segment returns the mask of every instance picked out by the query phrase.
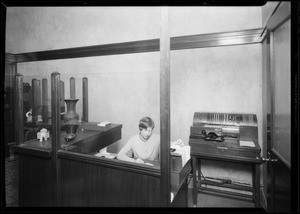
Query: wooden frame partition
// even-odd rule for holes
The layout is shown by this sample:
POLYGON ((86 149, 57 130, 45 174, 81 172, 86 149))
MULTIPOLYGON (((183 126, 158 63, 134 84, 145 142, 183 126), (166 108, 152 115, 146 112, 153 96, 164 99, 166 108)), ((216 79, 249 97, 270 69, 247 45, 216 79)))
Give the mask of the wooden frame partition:
MULTIPOLYGON (((158 52, 160 49, 160 39, 152 39, 150 40, 144 40, 129 42, 117 43, 100 45, 80 47, 43 51, 15 54, 16 63, 35 61, 51 60, 76 58, 111 55, 153 52, 158 52)), ((170 50, 179 50, 199 48, 224 46, 239 45, 261 43, 265 31, 264 28, 257 28, 253 29, 239 31, 215 33, 192 35, 186 36, 170 37, 170 50)))
POLYGON ((59 179, 58 179, 60 168, 59 161, 58 163, 57 157, 57 153, 60 148, 61 148, 60 133, 61 128, 60 119, 60 108, 61 104, 60 95, 60 74, 57 72, 55 72, 51 74, 51 106, 52 128, 52 138, 53 136, 52 145, 52 157, 51 161, 52 165, 52 180, 54 184, 55 191, 53 191, 53 204, 55 205, 59 205, 59 199, 58 201, 59 196, 58 183, 59 179))
POLYGON ((4 121, 3 125, 5 126, 5 129, 3 133, 4 136, 2 144, 4 144, 3 148, 4 154, 3 152, 3 156, 8 157, 9 155, 11 159, 14 160, 13 154, 11 149, 14 144, 15 146, 16 137, 18 134, 15 130, 15 126, 17 126, 17 124, 15 124, 15 114, 16 114, 14 106, 17 104, 15 102, 14 104, 16 92, 14 91, 15 87, 15 81, 13 81, 13 80, 16 75, 17 65, 16 60, 16 56, 13 54, 6 53, 5 56, 5 64, 3 65, 5 76, 3 79, 4 83, 3 86, 4 101, 3 99, 4 113, 4 121))
POLYGON ((60 206, 75 207, 79 206, 84 207, 157 207, 161 206, 161 182, 160 184, 161 177, 159 168, 155 168, 113 159, 108 159, 70 151, 64 151, 60 150, 57 154, 61 169, 59 178, 60 180, 59 190, 60 194, 60 206))
MULTIPOLYGON (((77 145, 77 147, 65 143, 64 133, 61 130, 61 87, 60 74, 54 71, 51 75, 51 102, 52 134, 48 140, 40 142, 40 141, 36 139, 30 140, 25 142, 23 136, 23 74, 17 74, 15 79, 16 85, 16 99, 17 103, 16 108, 16 123, 18 126, 17 145, 13 148, 18 157, 19 165, 19 206, 25 207, 40 206, 45 206, 49 207, 56 206, 61 206, 62 198, 60 197, 61 193, 60 184, 62 172, 66 170, 61 168, 60 160, 58 158, 58 152, 62 150, 67 150, 75 147, 76 149, 80 147, 79 151, 98 150, 120 139, 121 137, 121 125, 112 125, 111 129, 105 132, 89 131, 80 131, 72 143, 77 145)), ((86 109, 88 108, 87 103, 84 103, 86 109)), ((73 180, 69 177, 68 182, 73 180)))
MULTIPOLYGON (((293 2, 279 2, 276 7, 273 14, 266 22, 266 28, 268 31, 268 35, 264 50, 266 52, 267 58, 265 61, 265 70, 270 76, 269 88, 270 90, 270 144, 267 144, 267 150, 268 154, 267 158, 267 162, 264 167, 266 183, 264 187, 264 192, 268 193, 265 197, 267 211, 272 213, 275 212, 293 212, 292 210, 298 210, 298 207, 292 207, 298 203, 296 194, 292 194, 294 191, 294 183, 290 181, 292 177, 294 178, 292 170, 292 148, 298 148, 288 144, 297 143, 298 133, 295 128, 294 131, 290 130, 287 124, 287 121, 290 116, 290 125, 296 127, 295 122, 298 122, 296 118, 298 118, 297 111, 297 103, 296 99, 291 99, 291 108, 287 111, 275 111, 277 106, 279 110, 281 107, 275 99, 279 97, 276 91, 285 91, 285 96, 287 96, 287 91, 290 91, 290 95, 293 94, 297 95, 295 91, 298 89, 297 84, 298 78, 291 78, 288 83, 283 77, 279 82, 280 77, 277 76, 277 82, 276 79, 276 67, 274 63, 277 60, 275 56, 283 53, 276 52, 276 43, 280 45, 280 41, 276 41, 276 31, 291 19, 293 9, 297 8, 296 2, 293 7, 293 2), (276 141, 279 142, 280 140, 279 136, 284 136, 285 138, 284 146, 276 146, 276 141), (291 137, 291 133, 295 134, 291 140, 287 136, 291 137), (285 157, 281 154, 290 154, 285 157)), ((292 67, 297 60, 293 59, 293 51, 291 51, 290 62, 292 67)), ((281 67, 279 70, 277 66, 278 71, 284 68, 285 73, 289 71, 286 67, 281 67)), ((285 65, 288 60, 285 57, 286 62, 278 62, 285 65)), ((292 69, 288 72, 291 72, 291 77, 294 75, 292 69)), ((294 77, 298 77, 297 70, 294 77)), ((279 71, 277 75, 283 75, 279 71)), ((264 130, 268 129, 265 125, 264 130)), ((294 171, 296 176, 298 172, 294 171)), ((295 10, 293 14, 297 14, 295 10)))
POLYGON ((48 121, 48 80, 45 78, 43 78, 42 81, 42 117, 43 121, 48 121))
POLYGON ((21 74, 16 74, 15 83, 16 81, 15 96, 15 128, 16 138, 15 136, 16 145, 19 145, 24 141, 23 128, 24 130, 23 117, 23 75, 21 74))
POLYGON ((161 206, 168 207, 170 206, 170 197, 171 187, 170 176, 171 172, 170 167, 170 154, 169 150, 170 146, 170 49, 169 24, 169 19, 168 8, 162 6, 161 13, 161 24, 160 47, 160 126, 161 158, 161 206))

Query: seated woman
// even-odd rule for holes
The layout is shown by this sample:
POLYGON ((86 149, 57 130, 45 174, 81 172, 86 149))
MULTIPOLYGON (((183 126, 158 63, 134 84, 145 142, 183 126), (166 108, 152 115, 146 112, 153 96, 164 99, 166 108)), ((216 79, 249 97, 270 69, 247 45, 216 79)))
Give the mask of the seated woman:
MULTIPOLYGON (((126 144, 120 151, 117 156, 117 159, 127 161, 138 163, 144 163, 148 161, 160 161, 160 136, 157 134, 153 134, 153 130, 155 126, 154 121, 149 117, 143 117, 139 122, 139 128, 140 132, 130 138, 126 144), (133 154, 133 159, 126 154, 130 152, 134 153, 133 154)), ((179 140, 171 144, 183 145, 183 141, 179 140)))

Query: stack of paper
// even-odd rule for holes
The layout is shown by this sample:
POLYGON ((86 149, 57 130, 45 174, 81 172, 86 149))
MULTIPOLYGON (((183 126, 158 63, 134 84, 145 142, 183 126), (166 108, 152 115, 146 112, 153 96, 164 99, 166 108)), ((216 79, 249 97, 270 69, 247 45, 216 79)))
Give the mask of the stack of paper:
POLYGON ((244 141, 240 140, 240 146, 253 147, 255 147, 255 145, 253 141, 244 141))
POLYGON ((98 126, 105 127, 111 124, 109 121, 104 121, 98 124, 96 125, 98 126))
POLYGON ((111 159, 115 158, 116 155, 111 153, 108 153, 107 151, 107 147, 106 147, 102 149, 97 153, 96 152, 95 156, 109 158, 107 159, 111 159))
POLYGON ((177 153, 181 155, 182 157, 182 165, 183 167, 190 158, 190 146, 185 146, 175 145, 170 147, 177 150, 174 152, 177 153))

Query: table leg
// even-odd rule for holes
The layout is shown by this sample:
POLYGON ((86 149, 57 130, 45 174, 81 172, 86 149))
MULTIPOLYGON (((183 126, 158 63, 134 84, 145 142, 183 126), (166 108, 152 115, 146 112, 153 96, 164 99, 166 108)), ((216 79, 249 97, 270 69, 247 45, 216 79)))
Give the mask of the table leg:
POLYGON ((197 181, 196 175, 197 163, 197 158, 193 157, 192 156, 192 160, 193 176, 193 207, 197 207, 197 198, 198 194, 197 181))
POLYGON ((256 198, 255 202, 255 206, 257 207, 261 207, 260 200, 260 165, 256 164, 255 167, 255 184, 254 182, 256 194, 255 198, 256 198))
POLYGON ((259 165, 252 165, 252 182, 253 194, 253 198, 255 203, 255 207, 260 207, 260 170, 259 165))
POLYGON ((197 167, 198 177, 198 191, 200 189, 201 191, 201 159, 197 159, 197 165, 198 169, 197 167))

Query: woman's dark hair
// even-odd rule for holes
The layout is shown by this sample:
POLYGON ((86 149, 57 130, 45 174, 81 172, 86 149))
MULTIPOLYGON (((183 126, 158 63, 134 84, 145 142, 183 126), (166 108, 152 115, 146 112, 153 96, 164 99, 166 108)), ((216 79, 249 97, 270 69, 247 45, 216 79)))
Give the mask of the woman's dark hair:
POLYGON ((146 129, 150 127, 150 129, 151 127, 153 130, 155 125, 153 120, 149 117, 143 117, 139 122, 139 130, 146 129))

